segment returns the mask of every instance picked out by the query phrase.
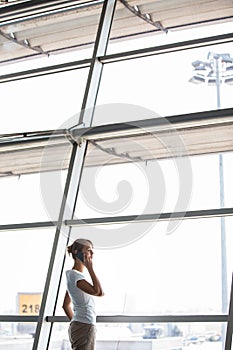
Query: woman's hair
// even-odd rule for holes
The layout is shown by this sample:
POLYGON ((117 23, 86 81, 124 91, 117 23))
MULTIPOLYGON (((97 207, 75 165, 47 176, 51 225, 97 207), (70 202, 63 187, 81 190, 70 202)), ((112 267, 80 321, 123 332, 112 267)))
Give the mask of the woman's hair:
POLYGON ((81 252, 84 247, 85 246, 91 244, 92 248, 93 247, 93 243, 90 240, 86 239, 80 238, 76 240, 71 244, 71 245, 67 247, 67 251, 69 255, 72 254, 72 256, 75 260, 77 253, 77 252, 81 252))

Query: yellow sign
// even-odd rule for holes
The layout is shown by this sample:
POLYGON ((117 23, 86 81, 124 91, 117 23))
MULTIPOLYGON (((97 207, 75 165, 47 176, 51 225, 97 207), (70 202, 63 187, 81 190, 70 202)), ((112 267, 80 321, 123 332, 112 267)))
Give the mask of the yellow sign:
POLYGON ((42 293, 18 293, 18 299, 19 313, 20 315, 29 316, 37 315, 39 314, 42 296, 42 293))

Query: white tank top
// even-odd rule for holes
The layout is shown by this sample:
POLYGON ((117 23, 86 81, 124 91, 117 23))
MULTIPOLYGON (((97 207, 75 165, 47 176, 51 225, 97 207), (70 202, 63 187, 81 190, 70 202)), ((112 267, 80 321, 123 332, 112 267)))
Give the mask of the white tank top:
POLYGON ((81 280, 85 278, 84 274, 76 270, 67 270, 66 273, 67 285, 67 289, 72 301, 74 314, 72 321, 77 321, 90 324, 95 324, 96 322, 95 305, 94 298, 90 295, 84 292, 79 288, 77 286, 77 281, 81 280))

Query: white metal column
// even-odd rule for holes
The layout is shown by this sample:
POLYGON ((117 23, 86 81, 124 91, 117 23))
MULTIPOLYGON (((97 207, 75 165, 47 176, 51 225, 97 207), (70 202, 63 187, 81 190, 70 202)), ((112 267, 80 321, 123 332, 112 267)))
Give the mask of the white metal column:
MULTIPOLYGON (((49 344, 52 328, 52 324, 45 321, 46 316, 51 316, 55 314, 56 305, 60 282, 63 270, 67 240, 71 229, 63 224, 64 220, 73 217, 76 201, 80 183, 81 177, 87 146, 87 141, 84 140, 81 144, 74 143, 62 202, 54 241, 46 280, 44 290, 38 322, 32 350, 42 350, 49 349, 49 344)), ((80 121, 86 125, 91 127, 93 115, 92 111, 95 105, 102 72, 102 63, 99 62, 98 57, 106 53, 116 2, 116 0, 105 0, 103 4, 92 60, 83 101, 80 121)))

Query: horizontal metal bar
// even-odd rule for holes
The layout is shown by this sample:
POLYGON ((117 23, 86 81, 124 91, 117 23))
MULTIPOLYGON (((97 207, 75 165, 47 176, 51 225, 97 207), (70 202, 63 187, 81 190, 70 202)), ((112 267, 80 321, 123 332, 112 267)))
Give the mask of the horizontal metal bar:
POLYGON ((99 60, 103 63, 111 63, 129 59, 144 57, 148 56, 168 53, 180 51, 184 50, 197 48, 205 46, 209 46, 219 44, 227 43, 233 41, 233 32, 219 35, 200 38, 179 42, 163 45, 135 50, 128 51, 99 57, 99 60))
POLYGON ((77 138, 81 136, 88 140, 96 140, 105 138, 126 136, 131 135, 137 135, 149 132, 162 130, 172 125, 176 128, 181 128, 190 127, 195 123, 199 123, 199 125, 228 122, 229 120, 233 120, 233 108, 228 108, 226 109, 222 109, 191 113, 165 117, 141 120, 137 120, 123 123, 119 123, 89 127, 79 127, 72 130, 70 132, 66 129, 50 130, 30 132, 26 132, 18 134, 6 134, 0 135, 0 146, 28 142, 32 142, 40 140, 50 140, 53 138, 64 137, 71 133, 72 137, 77 138))
MULTIPOLYGON (((121 216, 112 217, 92 218, 86 218, 80 219, 66 220, 62 223, 66 226, 81 226, 92 225, 115 224, 122 224, 128 222, 137 223, 135 222, 156 221, 154 220, 160 221, 184 219, 196 219, 218 217, 224 217, 233 215, 233 207, 227 208, 212 209, 181 212, 160 213, 154 214, 137 215, 121 216)), ((58 221, 47 221, 43 222, 36 222, 26 223, 10 224, 0 225, 0 231, 17 230, 31 229, 38 228, 49 228, 57 226, 58 221)))
POLYGON ((0 141, 3 140, 11 140, 9 141, 27 138, 32 139, 35 137, 40 138, 47 138, 51 136, 55 136, 59 137, 60 136, 64 136, 65 133, 66 135, 67 129, 56 129, 54 130, 48 130, 36 131, 32 131, 26 132, 28 131, 23 132, 7 134, 0 134, 0 141))
POLYGON ((0 322, 31 322, 37 322, 38 320, 38 316, 29 316, 13 315, 0 315, 0 322))
POLYGON ((228 108, 226 109, 222 109, 191 113, 162 117, 147 119, 131 121, 122 123, 118 123, 84 128, 76 128, 71 131, 74 138, 81 137, 81 136, 88 140, 94 140, 133 135, 139 135, 148 132, 168 130, 172 126, 176 128, 185 128, 199 125, 206 125, 216 123, 220 123, 229 122, 229 120, 233 121, 233 108, 228 108))
POLYGON ((30 222, 26 223, 8 224, 0 225, 0 231, 17 230, 31 229, 40 228, 49 228, 54 227, 56 226, 58 222, 57 221, 51 222, 53 221, 47 221, 43 222, 30 222))
POLYGON ((72 70, 75 70, 83 68, 89 68, 91 63, 91 59, 85 59, 83 60, 77 61, 59 64, 45 67, 37 68, 29 70, 12 73, 3 75, 0 76, 0 83, 3 83, 31 78, 52 74, 64 72, 72 70))
MULTIPOLYGON (((43 133, 38 132, 38 134, 34 133, 32 135, 25 133, 25 135, 22 134, 18 135, 12 135, 6 136, 8 135, 2 136, 0 134, 0 149, 5 147, 8 146, 8 147, 23 146, 33 147, 33 144, 42 143, 42 146, 46 147, 49 142, 53 140, 56 141, 57 146, 58 145, 63 145, 66 141, 68 144, 68 137, 67 130, 62 131, 62 129, 60 134, 59 134, 55 132, 48 133, 41 134, 43 133)), ((40 144, 39 145, 38 147, 42 147, 41 146, 40 144)))
MULTIPOLYGON (((137 315, 131 316, 133 315, 98 315, 97 318, 97 323, 145 323, 147 322, 152 323, 154 322, 159 323, 182 322, 228 322, 228 315, 142 315, 144 316, 137 315)), ((38 316, 32 316, 10 315, 0 315, 0 322, 38 322, 38 316)), ((69 322, 69 319, 65 316, 46 316, 45 319, 46 322, 69 322)))
MULTIPOLYGON (((109 316, 99 315, 97 318, 97 323, 155 323, 176 323, 180 322, 184 323, 195 322, 228 322, 228 315, 147 315, 143 316, 121 315, 113 315, 109 316)), ((48 322, 69 322, 68 318, 65 316, 48 316, 44 319, 48 322)))
POLYGON ((123 216, 111 217, 93 218, 81 219, 65 220, 65 225, 72 226, 97 225, 110 224, 122 224, 126 222, 137 223, 135 222, 156 221, 154 220, 160 221, 184 219, 209 218, 216 217, 229 216, 233 216, 233 208, 219 208, 221 209, 216 209, 202 210, 182 212, 161 213, 155 214, 135 215, 123 216))

